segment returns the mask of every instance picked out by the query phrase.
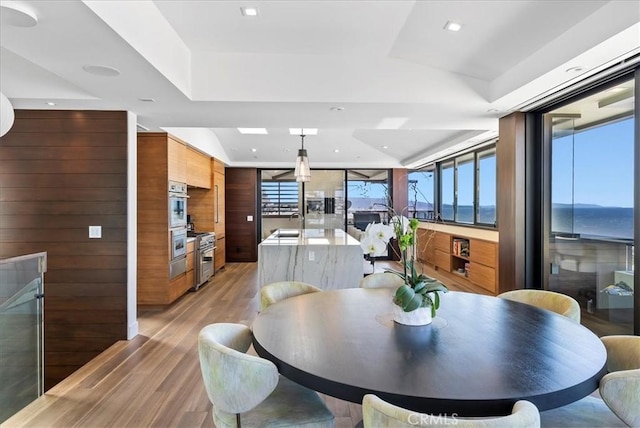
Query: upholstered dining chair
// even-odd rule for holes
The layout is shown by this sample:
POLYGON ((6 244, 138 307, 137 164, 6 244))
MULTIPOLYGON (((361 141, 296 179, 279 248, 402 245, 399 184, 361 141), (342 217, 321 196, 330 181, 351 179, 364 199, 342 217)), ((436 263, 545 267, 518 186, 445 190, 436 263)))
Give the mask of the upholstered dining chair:
POLYGON ((213 406, 213 420, 217 428, 266 427, 297 427, 301 426, 318 428, 334 426, 334 416, 327 408, 317 393, 280 376, 276 367, 273 363, 257 356, 245 354, 251 344, 252 332, 246 325, 227 323, 219 323, 206 326, 199 332, 198 343, 200 365, 206 391, 213 406))
POLYGON ((292 297, 305 294, 322 291, 322 289, 306 283, 293 281, 283 281, 281 282, 277 282, 266 285, 261 288, 261 306, 262 310, 266 309, 269 306, 279 301, 292 297))
POLYGON ((573 320, 580 324, 581 316, 579 303, 574 299, 567 295, 551 291, 532 289, 520 289, 506 292, 499 294, 498 297, 510 300, 528 304, 560 314, 573 320))
POLYGON ((408 410, 389 403, 372 394, 368 394, 364 396, 362 408, 364 428, 392 427, 396 428, 423 427, 449 428, 453 426, 467 428, 471 427, 488 428, 501 428, 505 427, 516 428, 535 428, 540 427, 540 419, 538 410, 532 402, 521 400, 514 404, 511 415, 505 416, 485 418, 455 418, 451 416, 429 415, 408 410))
POLYGON ((401 286, 405 282, 399 276, 388 272, 382 273, 374 273, 366 276, 360 281, 359 286, 361 288, 396 288, 401 286))
POLYGON ((600 337, 607 351, 607 369, 609 373, 600 380, 599 387, 600 398, 590 395, 576 402, 559 408, 541 412, 541 421, 544 426, 575 426, 640 427, 640 336, 615 335, 600 337))

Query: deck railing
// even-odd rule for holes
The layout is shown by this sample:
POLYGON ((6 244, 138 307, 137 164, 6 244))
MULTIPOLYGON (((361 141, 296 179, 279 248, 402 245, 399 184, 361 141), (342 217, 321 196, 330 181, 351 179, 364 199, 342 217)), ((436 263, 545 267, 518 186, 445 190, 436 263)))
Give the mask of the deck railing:
POLYGON ((46 270, 46 253, 38 253, 4 260, 0 260, 0 424, 43 393, 43 308, 44 274, 46 270))

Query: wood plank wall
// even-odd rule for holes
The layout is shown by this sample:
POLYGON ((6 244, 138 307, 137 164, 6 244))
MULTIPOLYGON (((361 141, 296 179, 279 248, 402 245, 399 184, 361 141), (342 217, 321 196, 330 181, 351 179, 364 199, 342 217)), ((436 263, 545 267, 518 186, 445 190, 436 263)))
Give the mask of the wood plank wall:
POLYGON ((14 126, 0 141, 0 258, 44 251, 48 252, 48 270, 45 276, 45 391, 50 388, 118 340, 126 339, 127 323, 127 112, 85 111, 38 111, 16 110, 14 126), (88 239, 88 225, 102 225, 102 239, 88 239))
POLYGON ((226 168, 225 175, 225 208, 226 262, 257 262, 257 223, 258 219, 257 212, 258 173, 256 168, 226 168), (253 221, 247 221, 247 216, 253 216, 253 221))
POLYGON ((497 222, 499 230, 499 242, 498 293, 524 287, 525 281, 525 174, 525 113, 516 112, 504 117, 499 120, 499 132, 500 138, 496 148, 497 166, 497 191, 499 196, 497 202, 497 222))

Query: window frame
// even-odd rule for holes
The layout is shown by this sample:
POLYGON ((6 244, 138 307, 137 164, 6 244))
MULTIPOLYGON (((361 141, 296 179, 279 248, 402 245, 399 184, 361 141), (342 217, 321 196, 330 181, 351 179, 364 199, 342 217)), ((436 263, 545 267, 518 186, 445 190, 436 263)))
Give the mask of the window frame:
MULTIPOLYGON (((470 149, 428 164, 421 168, 409 171, 409 173, 434 171, 434 198, 433 205, 436 210, 435 219, 417 219, 421 221, 434 221, 442 223, 462 226, 497 230, 497 214, 493 223, 479 222, 480 178, 480 160, 492 156, 497 158, 497 140, 489 143, 482 143, 470 149), (459 221, 459 211, 458 202, 460 178, 458 169, 459 165, 467 164, 472 162, 473 172, 473 184, 472 188, 473 202, 473 221, 459 221), (443 215, 444 189, 443 170, 453 168, 453 210, 452 217, 444 219, 443 215)), ((496 200, 494 205, 497 210, 497 159, 494 188, 496 200)), ((407 191, 409 194, 409 185, 407 191)))
POLYGON ((277 212, 273 214, 265 211, 265 200, 264 196, 261 196, 261 216, 270 218, 289 217, 300 212, 300 190, 299 183, 294 180, 261 180, 261 191, 264 192, 265 188, 265 182, 269 185, 277 185, 277 203, 276 201, 277 212), (286 184, 285 194, 293 195, 292 191, 295 187, 295 207, 293 207, 293 196, 290 198, 283 198, 283 184, 286 184), (289 205, 288 211, 284 212, 283 207, 285 205, 289 205), (288 191, 292 193, 287 193, 288 191))

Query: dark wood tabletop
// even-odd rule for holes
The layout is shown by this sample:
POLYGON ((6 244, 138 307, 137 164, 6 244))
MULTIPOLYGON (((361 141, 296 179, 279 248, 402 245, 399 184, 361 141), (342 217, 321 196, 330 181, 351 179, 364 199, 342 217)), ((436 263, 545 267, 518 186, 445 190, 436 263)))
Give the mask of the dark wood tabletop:
POLYGON ((584 327, 560 315, 517 302, 469 293, 451 292, 442 295, 441 306, 431 325, 415 327, 399 325, 392 321, 391 289, 353 289, 320 292, 291 298, 270 306, 260 314, 253 323, 254 347, 259 355, 274 362, 282 375, 314 390, 348 401, 361 403, 364 394, 371 393, 399 406, 421 412, 481 416, 510 414, 514 402, 523 399, 531 401, 542 411, 577 401, 597 389, 599 380, 606 372, 606 350, 597 336, 584 327))

